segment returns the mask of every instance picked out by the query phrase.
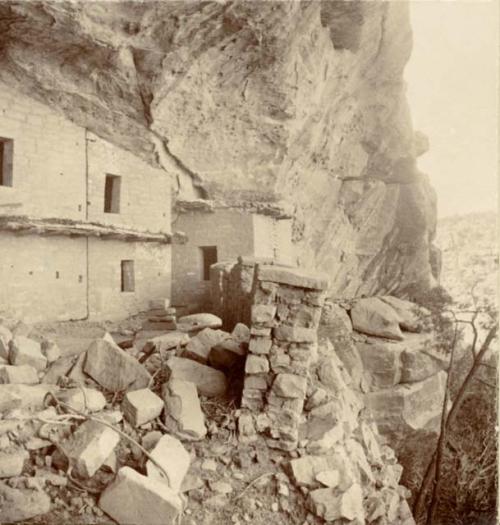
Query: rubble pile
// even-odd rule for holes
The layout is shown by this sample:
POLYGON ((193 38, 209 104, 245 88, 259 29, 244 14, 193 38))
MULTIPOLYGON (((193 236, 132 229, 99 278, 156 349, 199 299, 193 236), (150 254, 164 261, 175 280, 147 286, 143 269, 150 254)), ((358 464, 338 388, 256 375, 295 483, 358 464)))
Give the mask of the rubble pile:
MULTIPOLYGON (((316 341, 326 283, 319 277, 276 265, 263 265, 254 272, 250 327, 238 322, 230 333, 221 329, 223 321, 213 314, 195 314, 175 319, 175 330, 150 330, 150 324, 136 331, 109 332, 90 341, 86 350, 76 356, 22 324, 0 323, 0 523, 25 521, 53 516, 71 523, 99 523, 111 519, 120 524, 265 523, 280 515, 278 522, 316 525, 323 523, 362 523, 414 524, 406 502, 409 492, 399 484, 402 470, 391 448, 385 444, 364 405, 355 374, 351 375, 328 340, 316 341)), ((152 311, 160 313, 156 303, 147 314, 149 323, 152 311)))

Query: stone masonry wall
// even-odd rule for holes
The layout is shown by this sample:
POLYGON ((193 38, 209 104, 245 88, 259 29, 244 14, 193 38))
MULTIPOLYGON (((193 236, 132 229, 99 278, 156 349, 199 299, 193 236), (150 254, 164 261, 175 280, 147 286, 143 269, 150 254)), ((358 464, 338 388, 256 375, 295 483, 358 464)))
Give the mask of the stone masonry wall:
POLYGON ((290 451, 297 447, 299 422, 306 395, 309 367, 317 352, 317 332, 328 282, 323 276, 304 273, 301 269, 272 265, 259 265, 256 269, 253 288, 253 303, 251 311, 251 338, 245 368, 245 376, 241 407, 240 430, 242 435, 251 436, 255 430, 266 435, 270 446, 290 451))

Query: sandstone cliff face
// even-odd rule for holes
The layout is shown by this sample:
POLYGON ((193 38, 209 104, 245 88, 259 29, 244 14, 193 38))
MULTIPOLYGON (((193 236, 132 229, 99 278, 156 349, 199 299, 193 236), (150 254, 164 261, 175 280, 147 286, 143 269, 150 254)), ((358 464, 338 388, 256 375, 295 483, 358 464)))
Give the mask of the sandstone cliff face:
POLYGON ((153 162, 160 162, 176 181, 180 197, 286 199, 294 208, 294 244, 298 261, 305 266, 314 266, 330 273, 333 295, 347 297, 389 292, 402 295, 411 283, 426 287, 432 284, 430 244, 435 230, 435 197, 426 177, 417 171, 415 159, 422 151, 422 143, 412 130, 402 73, 412 47, 407 3, 320 1, 284 2, 237 1, 175 2, 0 2, 0 80, 60 109, 71 119, 103 137, 153 162))

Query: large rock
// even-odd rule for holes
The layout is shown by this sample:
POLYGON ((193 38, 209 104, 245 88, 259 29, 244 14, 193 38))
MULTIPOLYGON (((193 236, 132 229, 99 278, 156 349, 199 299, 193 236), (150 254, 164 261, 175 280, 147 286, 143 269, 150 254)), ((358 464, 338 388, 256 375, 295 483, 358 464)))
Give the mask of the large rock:
POLYGON ((204 328, 187 343, 182 355, 187 358, 194 360, 203 364, 207 363, 210 352, 213 347, 219 343, 230 338, 230 334, 221 330, 216 330, 209 328, 204 328))
POLYGON ((166 481, 170 488, 176 493, 180 492, 181 486, 190 466, 191 458, 189 453, 178 439, 168 435, 163 435, 150 453, 153 459, 159 463, 165 472, 163 472, 150 460, 147 461, 146 466, 148 476, 160 480, 166 481), (165 480, 165 473, 168 475, 165 480))
POLYGON ((190 382, 195 384, 200 394, 209 397, 219 396, 224 394, 227 389, 227 380, 225 376, 222 372, 188 359, 175 357, 171 357, 166 364, 167 368, 170 372, 170 379, 179 379, 185 381, 190 382))
POLYGON ((371 390, 376 390, 393 387, 401 382, 402 374, 401 354, 403 353, 402 345, 397 343, 369 338, 367 342, 357 342, 356 346, 362 361, 367 381, 367 388, 371 390))
POLYGON ((160 415, 163 409, 164 404, 161 398, 149 389, 142 389, 126 393, 121 406, 124 417, 134 426, 140 426, 154 419, 160 415))
POLYGON ((148 387, 151 377, 148 371, 134 358, 128 354, 114 343, 104 339, 98 339, 91 344, 87 351, 83 370, 103 387, 109 391, 116 392, 127 390, 135 390, 148 387))
POLYGON ((121 525, 141 524, 148 525, 175 525, 183 507, 181 498, 163 481, 149 477, 143 476, 129 467, 121 467, 114 481, 105 489, 99 500, 99 507, 121 525))
POLYGON ((45 514, 50 511, 51 501, 49 496, 41 490, 23 489, 13 488, 3 483, 0 483, 0 523, 8 524, 28 520, 37 516, 45 514))
POLYGON ((430 312, 426 309, 408 301, 391 296, 382 296, 379 298, 393 308, 399 317, 401 329, 412 332, 420 332, 423 326, 426 317, 430 316, 430 312))
POLYGON ((202 439, 206 434, 205 420, 199 401, 196 384, 186 381, 172 378, 163 386, 163 396, 165 404, 165 424, 172 432, 184 439, 195 440, 202 439))
POLYGON ((358 299, 354 304, 350 311, 351 318, 354 329, 365 334, 397 340, 403 340, 403 336, 399 325, 400 321, 399 317, 393 308, 377 297, 358 299))
POLYGON ((60 449, 67 458, 75 473, 85 478, 92 477, 108 458, 112 453, 120 440, 119 434, 111 428, 96 421, 90 420, 85 422, 66 440, 60 444, 60 449))
POLYGON ((365 523, 365 519, 363 505, 363 494, 360 484, 354 484, 345 491, 337 491, 333 488, 327 488, 314 490, 309 494, 308 505, 310 510, 327 522, 343 519, 351 521, 356 520, 356 523, 365 523))
POLYGON ((98 412, 104 409, 106 402, 104 395, 100 391, 93 389, 82 387, 80 388, 73 388, 60 391, 57 395, 57 399, 75 410, 82 412, 98 412))
POLYGON ((36 341, 24 336, 15 336, 10 343, 9 361, 14 365, 29 365, 39 371, 43 371, 47 365, 47 359, 43 354, 41 350, 41 345, 36 341))

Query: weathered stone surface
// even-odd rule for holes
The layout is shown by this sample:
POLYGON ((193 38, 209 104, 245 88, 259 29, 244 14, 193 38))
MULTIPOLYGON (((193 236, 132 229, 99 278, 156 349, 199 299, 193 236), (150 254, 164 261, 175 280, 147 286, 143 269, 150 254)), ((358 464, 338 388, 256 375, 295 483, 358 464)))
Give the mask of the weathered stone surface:
POLYGON ((170 379, 178 379, 190 382, 195 384, 200 394, 209 397, 223 395, 227 388, 227 380, 224 374, 220 371, 185 358, 172 357, 168 360, 166 365, 171 374, 170 379))
POLYGON ((259 280, 264 281, 268 281, 292 286, 300 288, 319 290, 326 290, 329 284, 328 275, 319 273, 317 274, 307 272, 302 269, 296 268, 288 268, 276 265, 259 265, 257 272, 259 280))
POLYGON ((370 390, 375 390, 392 387, 401 382, 402 376, 402 371, 401 359, 402 349, 400 344, 382 341, 378 341, 371 337, 368 343, 356 342, 356 347, 360 355, 368 382, 370 390))
POLYGON ((104 395, 98 390, 83 387, 81 388, 72 388, 58 392, 57 397, 58 400, 66 404, 70 407, 81 412, 98 412, 104 409, 106 402, 104 395))
POLYGON ((9 328, 2 324, 0 324, 0 357, 3 359, 8 360, 9 356, 9 344, 12 338, 12 333, 9 328))
POLYGON ((291 374, 278 374, 273 382, 272 391, 277 395, 282 397, 303 399, 305 396, 307 385, 307 378, 291 374))
POLYGON ((9 361, 14 365, 29 365, 42 372, 47 366, 47 358, 42 354, 40 343, 24 336, 15 336, 10 343, 9 361))
POLYGON ((399 325, 399 317, 393 308, 377 297, 358 299, 354 304, 350 311, 351 318, 354 329, 358 331, 366 334, 398 340, 404 340, 399 325))
POLYGON ((209 328, 216 329, 222 327, 222 320, 218 317, 212 314, 208 313, 202 313, 198 314, 194 314, 178 318, 179 329, 187 331, 201 330, 205 328, 209 328))
POLYGON ((241 343, 248 343, 250 340, 250 331, 248 327, 244 324, 242 323, 237 323, 233 329, 232 334, 233 339, 241 343))
POLYGON ((276 314, 277 309, 276 305, 271 305, 257 304, 252 306, 251 314, 251 318, 252 324, 267 326, 272 326, 274 318, 276 314))
POLYGON ((333 488, 338 486, 340 481, 340 475, 338 470, 332 470, 327 470, 319 472, 315 477, 316 481, 329 488, 333 488))
POLYGON ((105 489, 99 500, 99 507, 121 525, 139 524, 158 525, 174 525, 182 509, 182 502, 180 498, 165 482, 149 477, 143 476, 129 467, 121 467, 114 481, 105 489))
POLYGON ((164 403, 162 399, 149 389, 140 389, 126 394, 122 402, 121 409, 126 420, 134 426, 140 426, 154 419, 160 415, 164 407, 164 403))
POLYGON ((401 354, 401 363, 402 367, 401 374, 401 383, 411 383, 425 380, 436 374, 446 368, 447 361, 446 359, 440 360, 423 352, 408 350, 404 350, 401 354))
POLYGON ((272 340, 268 337, 252 337, 249 344, 249 349, 251 353, 258 354, 268 354, 272 346, 272 340))
POLYGON ((120 440, 119 434, 107 426, 95 421, 90 420, 85 422, 66 440, 60 444, 60 449, 68 459, 74 470, 74 472, 83 477, 92 477, 107 459, 116 447, 120 440))
POLYGON ((3 483, 0 483, 0 500, 2 503, 0 506, 0 523, 8 524, 28 520, 32 518, 49 512, 51 503, 50 497, 41 490, 25 489, 12 488, 3 483))
POLYGON ((189 469, 191 458, 189 453, 177 438, 167 435, 163 435, 150 453, 153 458, 160 464, 168 476, 166 480, 163 472, 150 460, 147 461, 146 466, 148 477, 166 481, 169 487, 176 493, 180 491, 182 483, 189 469))
POLYGON ((12 366, 6 365, 0 365, 0 384, 16 383, 27 384, 35 384, 39 383, 38 375, 36 369, 29 365, 12 366))
POLYGON ((29 458, 29 454, 26 450, 22 449, 15 449, 17 450, 1 451, 0 454, 0 478, 7 478, 21 475, 24 465, 25 461, 29 458))
POLYGON ((165 404, 165 424, 172 432, 184 439, 198 440, 203 438, 206 434, 206 430, 204 416, 200 404, 195 384, 187 381, 172 378, 163 387, 163 396, 165 404))
POLYGON ((114 392, 128 390, 135 390, 147 387, 151 379, 150 375, 147 371, 139 362, 116 345, 102 339, 93 342, 87 350, 83 371, 89 375, 102 386, 108 390, 114 392))

